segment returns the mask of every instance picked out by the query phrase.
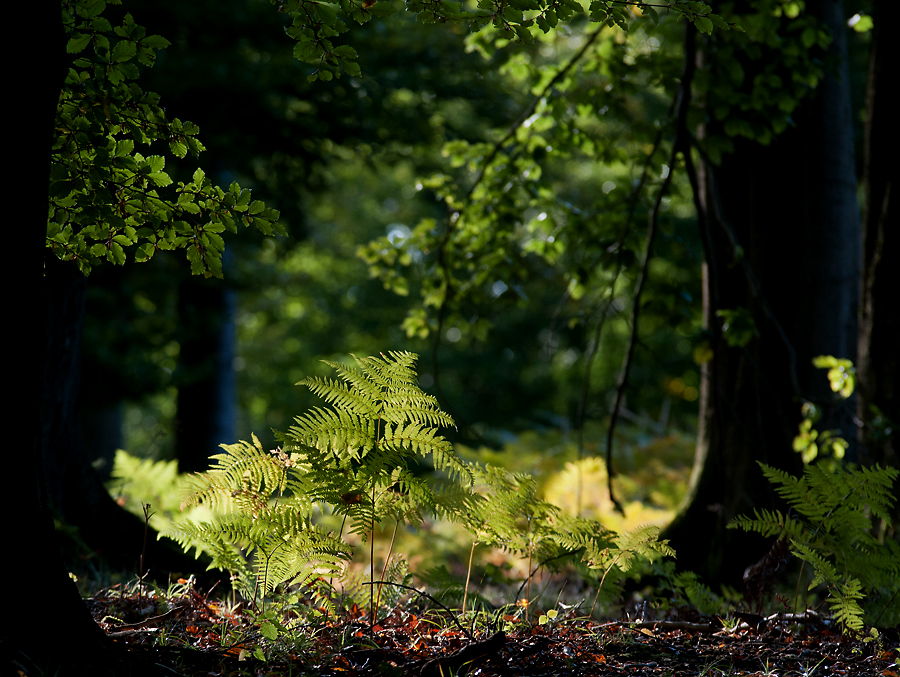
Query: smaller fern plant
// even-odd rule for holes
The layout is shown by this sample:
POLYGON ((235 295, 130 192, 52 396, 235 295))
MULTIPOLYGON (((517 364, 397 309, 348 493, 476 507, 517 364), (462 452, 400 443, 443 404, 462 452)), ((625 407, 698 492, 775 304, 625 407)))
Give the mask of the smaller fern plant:
POLYGON ((675 555, 667 541, 658 540, 659 528, 652 526, 644 526, 623 534, 615 534, 597 521, 567 515, 556 506, 538 497, 536 481, 528 475, 514 473, 492 466, 475 469, 476 483, 484 487, 467 508, 462 521, 473 537, 465 589, 467 596, 472 557, 477 543, 489 545, 527 557, 528 573, 523 585, 526 589, 526 600, 530 602, 530 582, 533 575, 544 565, 555 570, 562 562, 573 564, 581 573, 592 576, 601 570, 594 607, 608 576, 617 581, 637 566, 637 562, 675 555))
POLYGON ((205 551, 212 559, 209 567, 230 572, 235 590, 255 603, 283 583, 307 584, 319 576, 339 573, 350 556, 350 548, 335 536, 324 531, 312 523, 311 516, 314 505, 308 496, 310 484, 305 474, 291 472, 296 465, 280 448, 266 453, 254 434, 252 441, 222 446, 224 453, 212 456, 213 466, 209 471, 191 476, 191 492, 182 503, 182 507, 205 505, 213 511, 213 519, 202 522, 185 521, 176 525, 166 534, 187 550, 205 551))
POLYGON ((830 471, 818 466, 806 466, 802 477, 797 477, 760 463, 763 473, 792 508, 791 514, 767 510, 755 511, 754 518, 739 516, 729 526, 759 533, 763 536, 789 540, 793 554, 812 567, 813 577, 808 590, 824 584, 829 592, 829 604, 835 619, 845 632, 862 630, 864 620, 896 622, 898 612, 888 608, 900 588, 900 546, 873 528, 873 521, 881 520, 884 525, 890 526, 890 511, 895 499, 892 486, 898 475, 897 469, 878 467, 830 471))

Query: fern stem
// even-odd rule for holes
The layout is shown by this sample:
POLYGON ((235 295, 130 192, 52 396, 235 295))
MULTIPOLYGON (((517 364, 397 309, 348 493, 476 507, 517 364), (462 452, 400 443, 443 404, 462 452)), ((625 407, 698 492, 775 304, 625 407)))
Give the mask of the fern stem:
POLYGON ((400 516, 398 513, 398 518, 395 522, 395 526, 390 543, 388 554, 385 560, 380 579, 380 584, 378 587, 378 593, 375 602, 376 612, 380 604, 380 599, 383 587, 383 585, 387 569, 391 558, 396 535, 397 533, 400 522, 400 516))
POLYGON ((621 555, 617 555, 613 560, 613 562, 608 566, 604 572, 600 582, 598 585, 598 590, 590 612, 588 617, 589 619, 593 617, 594 610, 600 594, 604 582, 607 575, 616 564, 620 556, 621 555))
MULTIPOLYGON (((798 580, 797 587, 795 593, 795 597, 794 612, 799 614, 799 600, 800 588, 802 581, 803 574, 805 565, 805 561, 801 559, 801 567, 800 571, 798 575, 798 580)), ((804 596, 804 611, 805 613, 806 601, 804 596)))
POLYGON ((525 617, 527 623, 529 620, 529 610, 531 597, 530 593, 531 581, 532 576, 531 572, 533 553, 533 544, 529 544, 528 578, 526 588, 526 594, 525 617))
POLYGON ((462 606, 462 616, 465 617, 467 601, 467 597, 474 552, 477 542, 473 540, 470 552, 470 556, 468 564, 466 582, 465 580, 464 594, 462 606))
MULTIPOLYGON (((374 478, 373 477, 372 490, 372 514, 370 544, 370 581, 374 583, 374 568, 375 564, 374 559, 375 523, 375 511, 376 489, 374 478)), ((370 586, 370 627, 374 627, 375 623, 374 588, 370 586)))

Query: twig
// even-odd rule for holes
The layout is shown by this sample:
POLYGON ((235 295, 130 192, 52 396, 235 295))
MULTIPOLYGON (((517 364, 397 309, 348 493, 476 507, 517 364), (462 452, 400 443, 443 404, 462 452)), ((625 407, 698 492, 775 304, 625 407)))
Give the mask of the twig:
POLYGON ((380 582, 363 582, 362 585, 389 585, 414 592, 423 597, 429 600, 447 613, 453 622, 467 638, 474 641, 473 637, 458 621, 452 611, 429 594, 414 587, 403 584, 388 581, 380 582))
MULTIPOLYGON (((140 622, 120 625, 115 628, 115 632, 138 630, 147 626, 168 621, 182 613, 186 607, 184 606, 178 606, 160 615, 148 618, 140 622)), ((115 636, 114 633, 108 633, 109 636, 115 636)))
POLYGON ((498 652, 506 644, 506 634, 502 631, 498 631, 488 639, 470 644, 447 656, 438 657, 427 661, 422 665, 419 671, 422 676, 456 674, 465 665, 478 662, 498 652))

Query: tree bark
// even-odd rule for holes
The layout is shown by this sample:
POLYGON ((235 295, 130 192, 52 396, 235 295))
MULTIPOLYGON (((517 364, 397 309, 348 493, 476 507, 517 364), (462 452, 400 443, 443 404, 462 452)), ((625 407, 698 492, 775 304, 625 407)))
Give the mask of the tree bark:
POLYGON ((195 561, 170 540, 158 541, 154 531, 144 540, 144 521, 117 505, 107 492, 87 453, 81 434, 80 388, 81 382, 81 350, 86 279, 72 262, 62 262, 49 253, 45 264, 47 348, 45 359, 42 417, 43 461, 50 504, 65 523, 78 528, 80 538, 110 566, 137 574, 141 555, 155 580, 166 581, 170 571, 185 572, 197 567, 195 561))
POLYGON ((7 311, 18 327, 11 335, 15 357, 16 391, 8 404, 12 439, 18 441, 6 456, 7 477, 12 479, 4 497, 8 517, 8 575, 9 620, 1 638, 4 664, 28 674, 57 674, 61 675, 110 674, 112 644, 92 619, 64 567, 47 499, 42 464, 41 411, 46 344, 46 319, 44 263, 50 149, 58 99, 66 67, 65 41, 57 3, 47 2, 27 7, 28 15, 12 22, 16 25, 40 25, 48 31, 46 50, 26 68, 13 69, 11 91, 22 92, 27 114, 17 117, 17 131, 34 146, 17 158, 17 169, 25 179, 19 185, 13 226, 8 234, 19 268, 15 272, 17 290, 12 293, 7 311), (53 626, 64 618, 65 629, 57 632, 53 626))
POLYGON ((897 347, 900 340, 900 268, 900 234, 897 229, 896 206, 890 203, 891 192, 897 181, 896 150, 898 146, 897 126, 889 107, 895 105, 889 99, 893 86, 886 54, 890 48, 884 43, 898 18, 898 4, 890 0, 875 0, 873 12, 875 22, 871 42, 865 106, 864 168, 863 263, 857 360, 858 393, 857 398, 857 416, 860 422, 859 439, 862 460, 867 463, 899 466, 896 435, 886 434, 886 426, 896 431, 900 421, 900 358, 897 347))
POLYGON ((210 283, 204 280, 185 279, 179 288, 179 308, 180 350, 178 368, 176 374, 178 386, 175 444, 179 467, 182 472, 201 472, 208 469, 210 456, 220 451, 219 444, 235 442, 236 386, 233 362, 236 351, 235 323, 236 303, 234 292, 225 288, 220 280, 210 283))
POLYGON ((796 473, 802 464, 790 446, 799 422, 802 398, 826 405, 827 415, 821 424, 852 436, 851 409, 827 406, 834 400, 823 373, 813 368, 810 360, 821 354, 853 358, 859 273, 859 227, 844 26, 840 1, 807 2, 808 9, 830 26, 835 37, 831 48, 841 65, 793 115, 797 124, 766 146, 744 139, 735 140, 735 149, 718 167, 704 166, 700 201, 710 225, 709 240, 712 258, 704 268, 704 324, 708 328, 713 358, 703 366, 697 453, 687 501, 665 534, 678 554, 679 566, 702 574, 708 583, 739 584, 743 569, 761 557, 765 544, 726 526, 735 516, 778 504, 755 462, 759 461, 796 473), (717 329, 717 309, 749 308, 760 334, 743 347, 730 347, 717 329))

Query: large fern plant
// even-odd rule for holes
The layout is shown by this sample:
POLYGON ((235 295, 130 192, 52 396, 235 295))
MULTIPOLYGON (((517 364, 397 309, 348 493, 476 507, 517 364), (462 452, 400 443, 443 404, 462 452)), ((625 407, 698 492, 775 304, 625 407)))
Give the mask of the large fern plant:
POLYGON ((879 467, 830 471, 818 466, 806 466, 802 477, 796 477, 760 463, 765 476, 792 508, 791 514, 768 510, 756 511, 754 518, 739 516, 728 526, 758 532, 764 536, 790 540, 792 553, 812 567, 813 577, 809 589, 825 584, 829 592, 829 603, 836 621, 846 630, 858 631, 863 627, 863 620, 893 624, 900 618, 896 601, 900 584, 900 548, 895 540, 885 537, 882 525, 890 526, 890 509, 896 497, 892 486, 898 475, 897 469, 879 467))
POLYGON ((264 452, 258 440, 223 446, 225 452, 215 456, 212 470, 193 476, 192 491, 184 505, 206 504, 218 512, 211 522, 181 524, 168 534, 187 549, 194 546, 211 554, 213 567, 231 572, 236 588, 253 600, 284 583, 303 583, 340 574, 353 552, 344 540, 344 524, 338 534, 326 532, 311 519, 317 509, 342 516, 348 531, 371 539, 377 524, 386 519, 419 522, 425 513, 458 513, 471 495, 465 491, 439 488, 409 470, 412 461, 429 462, 446 477, 448 486, 472 483, 469 471, 437 429, 453 425, 452 418, 440 409, 435 399, 417 387, 415 368, 416 354, 395 351, 387 356, 354 358, 356 367, 326 362, 337 371, 338 379, 310 378, 300 382, 332 406, 318 407, 295 419, 295 425, 279 436, 284 448, 264 452))

